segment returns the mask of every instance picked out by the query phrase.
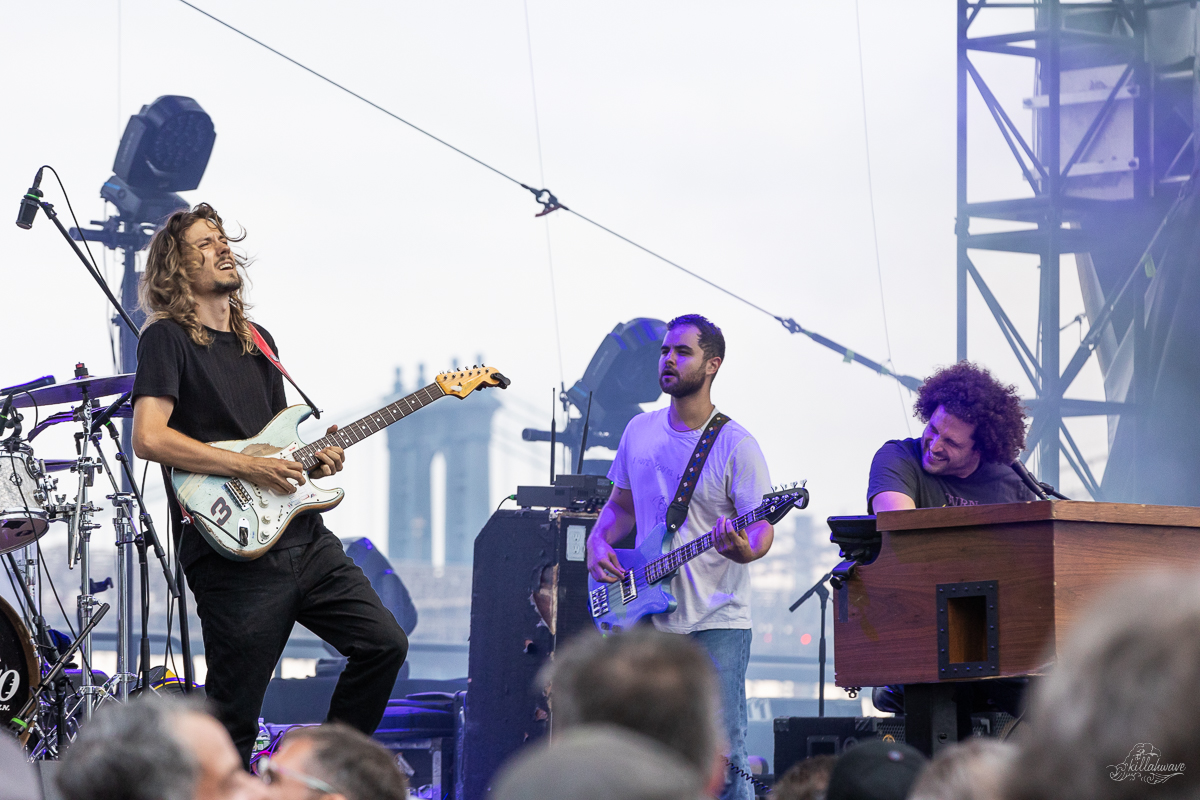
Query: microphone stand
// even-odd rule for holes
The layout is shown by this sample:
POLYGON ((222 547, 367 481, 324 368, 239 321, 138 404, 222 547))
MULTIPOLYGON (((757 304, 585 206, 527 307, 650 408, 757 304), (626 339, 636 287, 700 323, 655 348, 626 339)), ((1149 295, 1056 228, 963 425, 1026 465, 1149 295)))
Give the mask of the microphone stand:
POLYGON ((818 582, 789 607, 789 612, 793 612, 810 597, 815 594, 819 597, 821 619, 820 626, 819 659, 818 717, 824 717, 825 693, 826 645, 826 621, 827 605, 830 593, 824 584, 833 577, 833 572, 828 572, 818 582))
POLYGON ((111 291, 104 278, 100 275, 60 221, 52 204, 40 199, 37 204, 42 208, 46 215, 55 225, 82 262, 87 270, 103 291, 135 338, 140 338, 138 327, 111 291))
POLYGON ((1060 493, 1051 485, 1036 479, 1020 459, 1014 459, 1010 466, 1018 475, 1029 490, 1041 500, 1049 500, 1053 498, 1065 500, 1071 499, 1060 493))

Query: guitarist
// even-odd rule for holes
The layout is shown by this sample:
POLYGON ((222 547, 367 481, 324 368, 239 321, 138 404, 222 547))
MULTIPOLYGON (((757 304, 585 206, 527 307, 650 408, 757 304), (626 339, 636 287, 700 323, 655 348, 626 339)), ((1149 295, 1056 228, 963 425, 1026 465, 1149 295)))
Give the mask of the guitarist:
MULTIPOLYGON (((755 508, 770 489, 769 471, 758 443, 742 426, 730 420, 720 429, 702 469, 683 522, 672 543, 675 547, 713 530, 717 537, 716 547, 684 564, 669 587, 679 604, 674 612, 655 616, 652 622, 661 630, 690 636, 708 651, 717 670, 731 765, 749 773, 745 743, 746 719, 745 679, 751 644, 750 581, 748 563, 764 556, 773 542, 773 527, 762 520, 737 533, 728 520, 755 508)), ((587 565, 594 579, 614 583, 625 571, 612 548, 636 525, 639 541, 666 521, 667 509, 703 432, 718 412, 710 398, 711 385, 724 359, 725 343, 721 329, 702 316, 690 313, 670 321, 661 350, 658 383, 671 400, 669 408, 636 416, 624 430, 609 477, 614 483, 612 493, 591 533, 587 547, 587 565)), ((753 786, 739 776, 728 774, 722 798, 752 798, 753 786)))
MULTIPOLYGON (((138 457, 189 471, 242 478, 281 493, 307 480, 302 465, 293 460, 253 457, 208 446, 205 442, 245 439, 257 434, 286 404, 282 373, 254 346, 242 291, 245 260, 232 252, 221 218, 209 204, 173 213, 150 243, 139 296, 149 318, 138 347, 138 365, 134 388, 134 448, 138 457)), ((177 547, 201 622, 208 669, 205 691, 217 718, 226 726, 247 767, 265 691, 295 622, 300 622, 349 658, 330 702, 329 719, 342 721, 370 735, 378 725, 407 652, 407 636, 316 512, 298 516, 271 550, 253 562, 235 562, 218 555, 192 524, 185 524, 177 547)), ((321 464, 309 477, 325 477, 342 470, 344 454, 338 446, 316 453, 321 464)), ((269 347, 276 348, 270 334, 259 328, 269 347)), ((172 514, 180 514, 172 499, 172 514)))

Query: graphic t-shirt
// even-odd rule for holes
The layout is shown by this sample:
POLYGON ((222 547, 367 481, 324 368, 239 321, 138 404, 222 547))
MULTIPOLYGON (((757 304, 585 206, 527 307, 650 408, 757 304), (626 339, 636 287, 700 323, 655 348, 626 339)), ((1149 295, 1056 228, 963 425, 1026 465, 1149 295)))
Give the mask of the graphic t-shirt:
MULTIPOLYGON (((159 320, 148 326, 142 334, 138 347, 138 364, 133 391, 134 402, 141 396, 172 397, 176 402, 167 426, 201 442, 247 439, 255 435, 287 405, 282 376, 261 352, 243 355, 240 342, 234 333, 208 329, 214 340, 207 346, 196 345, 181 326, 170 320, 159 320)), ((318 513, 304 513, 291 522, 274 548, 283 548, 309 544, 317 533, 327 532, 318 513)), ((206 555, 216 553, 193 525, 185 525, 180 546, 180 560, 185 568, 206 555)), ((278 354, 278 348, 269 332, 258 326, 269 346, 278 354)))
POLYGON ((868 513, 873 513, 872 500, 879 492, 890 491, 899 492, 913 499, 917 508, 1008 503, 1030 501, 1037 499, 1025 486, 1019 477, 1009 466, 995 463, 983 463, 967 478, 931 475, 921 467, 921 440, 917 438, 887 441, 876 453, 871 466, 867 496, 868 513))
MULTIPOLYGON (((666 510, 707 422, 697 430, 675 431, 668 423, 668 408, 635 416, 625 429, 608 476, 618 487, 632 491, 639 547, 657 526, 665 524, 666 510)), ((771 487, 767 465, 757 441, 738 422, 730 421, 719 431, 692 496, 685 522, 673 537, 672 549, 710 531, 720 516, 731 518, 754 509, 771 487)), ((652 620, 658 629, 679 634, 711 629, 746 629, 751 627, 749 566, 728 560, 713 548, 683 565, 667 589, 677 598, 678 606, 673 613, 655 615, 652 620)))

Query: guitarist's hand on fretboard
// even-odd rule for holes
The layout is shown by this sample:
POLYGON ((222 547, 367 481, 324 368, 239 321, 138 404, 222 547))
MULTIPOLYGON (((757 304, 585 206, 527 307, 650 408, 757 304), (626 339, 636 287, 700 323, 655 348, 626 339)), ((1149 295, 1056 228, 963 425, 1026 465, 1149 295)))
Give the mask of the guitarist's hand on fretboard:
MULTIPOLYGON (((330 476, 342 470, 345 457, 344 448, 336 446, 330 446, 315 453, 314 456, 322 463, 308 472, 309 476, 313 478, 321 478, 330 476)), ((335 424, 327 429, 326 436, 333 434, 339 427, 335 424)))

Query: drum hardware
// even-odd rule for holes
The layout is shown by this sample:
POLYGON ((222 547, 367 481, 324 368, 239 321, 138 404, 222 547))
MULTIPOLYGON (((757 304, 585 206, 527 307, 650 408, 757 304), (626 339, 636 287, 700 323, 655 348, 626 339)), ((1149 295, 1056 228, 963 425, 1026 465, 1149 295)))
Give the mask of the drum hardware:
MULTIPOLYGON (((67 664, 75 653, 81 650, 90 640, 91 633, 111 607, 102 603, 96 609, 87 626, 81 630, 79 635, 69 648, 62 654, 33 691, 31 696, 17 714, 13 716, 9 723, 9 729, 21 735, 30 730, 37 723, 33 713, 37 708, 42 694, 48 686, 57 684, 67 664)), ((91 673, 85 664, 81 677, 91 673)))

